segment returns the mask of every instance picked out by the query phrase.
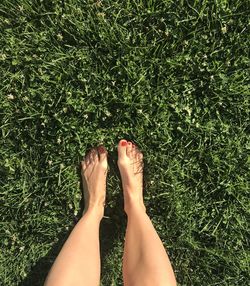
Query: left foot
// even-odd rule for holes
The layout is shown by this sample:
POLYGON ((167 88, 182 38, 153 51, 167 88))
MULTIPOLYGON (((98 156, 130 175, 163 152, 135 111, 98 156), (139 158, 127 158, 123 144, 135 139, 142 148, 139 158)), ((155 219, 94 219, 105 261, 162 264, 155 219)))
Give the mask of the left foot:
POLYGON ((81 170, 82 176, 84 194, 85 206, 83 214, 84 214, 88 211, 96 210, 100 213, 102 218, 104 213, 104 209, 106 193, 106 181, 108 164, 107 163, 107 151, 105 147, 101 146, 96 148, 92 148, 81 163, 82 171, 81 170))

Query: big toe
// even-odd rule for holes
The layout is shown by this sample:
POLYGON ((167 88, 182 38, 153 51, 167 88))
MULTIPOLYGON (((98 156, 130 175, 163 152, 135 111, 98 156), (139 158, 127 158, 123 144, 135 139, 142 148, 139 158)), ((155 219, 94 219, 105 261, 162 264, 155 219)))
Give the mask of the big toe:
POLYGON ((123 159, 124 158, 126 157, 126 151, 128 144, 129 143, 125 140, 123 139, 119 141, 118 148, 118 154, 119 158, 123 159))

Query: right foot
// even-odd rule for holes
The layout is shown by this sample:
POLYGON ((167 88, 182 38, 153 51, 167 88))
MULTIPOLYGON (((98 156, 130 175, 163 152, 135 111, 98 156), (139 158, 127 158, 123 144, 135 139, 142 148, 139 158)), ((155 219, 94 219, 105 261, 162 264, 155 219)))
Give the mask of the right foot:
POLYGON ((102 216, 104 211, 105 200, 106 192, 106 187, 107 165, 107 151, 104 146, 100 146, 97 148, 92 148, 85 158, 81 163, 82 169, 82 177, 84 196, 85 204, 85 208, 83 214, 84 214, 88 211, 97 210, 102 216))
POLYGON ((124 208, 126 213, 130 208, 134 206, 140 206, 145 212, 145 208, 143 200, 143 155, 137 147, 129 141, 121 140, 118 146, 118 166, 121 174, 122 182, 124 197, 124 208))

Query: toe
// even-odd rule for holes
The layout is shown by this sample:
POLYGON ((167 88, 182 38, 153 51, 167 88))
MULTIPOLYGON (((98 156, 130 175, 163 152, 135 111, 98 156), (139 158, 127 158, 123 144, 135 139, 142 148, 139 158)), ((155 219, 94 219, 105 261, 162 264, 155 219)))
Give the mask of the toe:
POLYGON ((143 160, 143 153, 137 148, 135 148, 135 149, 134 153, 135 151, 134 158, 136 163, 138 164, 142 164, 143 160))
POLYGON ((144 166, 143 161, 143 154, 139 151, 136 152, 135 161, 135 173, 139 173, 142 172, 144 166))
POLYGON ((121 158, 125 158, 126 156, 126 151, 128 143, 126 140, 122 139, 122 141, 121 139, 118 145, 118 156, 121 158))
POLYGON ((136 152, 136 158, 138 161, 142 161, 143 160, 143 156, 142 151, 141 153, 139 149, 137 149, 136 152))
POLYGON ((99 157, 98 159, 98 153, 96 148, 92 148, 94 149, 91 149, 90 155, 91 163, 95 163, 98 162, 99 157))
POLYGON ((90 151, 85 155, 84 162, 86 167, 90 164, 91 160, 91 151, 90 151))
POLYGON ((81 161, 81 168, 83 172, 86 170, 87 166, 85 159, 84 161, 81 161))
POLYGON ((106 148, 102 145, 100 145, 100 147, 99 145, 97 149, 98 151, 100 162, 101 162, 105 161, 107 158, 107 152, 106 148))
POLYGON ((126 151, 127 156, 130 158, 134 157, 133 156, 133 150, 132 143, 129 141, 128 140, 126 151))

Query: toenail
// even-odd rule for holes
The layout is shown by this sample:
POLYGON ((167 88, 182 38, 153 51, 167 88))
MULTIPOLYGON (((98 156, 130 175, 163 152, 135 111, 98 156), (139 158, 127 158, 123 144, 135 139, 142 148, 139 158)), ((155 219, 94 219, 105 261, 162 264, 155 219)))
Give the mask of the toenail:
POLYGON ((103 146, 99 146, 98 148, 98 152, 101 153, 105 153, 105 148, 103 146))
POLYGON ((127 146, 127 142, 128 141, 122 140, 120 144, 122 145, 120 146, 127 146))

